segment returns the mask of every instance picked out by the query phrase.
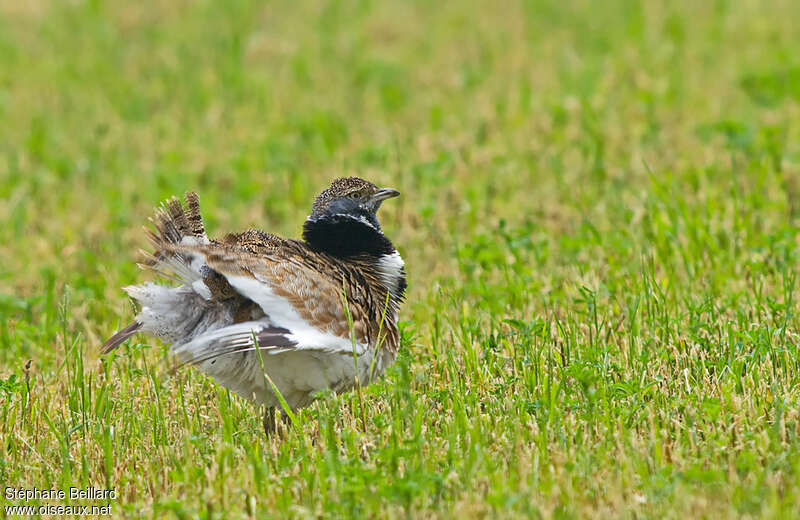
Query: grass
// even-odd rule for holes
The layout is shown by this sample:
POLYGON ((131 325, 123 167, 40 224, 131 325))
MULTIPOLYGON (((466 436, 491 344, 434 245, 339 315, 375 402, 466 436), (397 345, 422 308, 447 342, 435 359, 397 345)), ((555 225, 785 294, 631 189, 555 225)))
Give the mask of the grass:
POLYGON ((797 277, 800 200, 800 66, 796 28, 800 7, 790 1, 642 2, 348 2, 156 1, 147 3, 18 1, 0 2, 0 482, 21 488, 115 487, 114 514, 131 518, 398 517, 790 517, 800 515, 800 390, 797 277), (140 227, 160 199, 195 188, 213 234, 254 226, 296 237, 314 195, 334 177, 352 173, 398 189, 404 194, 381 210, 384 227, 406 259, 411 291, 403 310, 403 352, 382 381, 356 393, 324 396, 279 437, 264 439, 258 412, 193 369, 172 374, 165 347, 138 336, 112 357, 98 359, 100 343, 133 315, 119 287, 148 278, 133 263, 145 241, 140 227))

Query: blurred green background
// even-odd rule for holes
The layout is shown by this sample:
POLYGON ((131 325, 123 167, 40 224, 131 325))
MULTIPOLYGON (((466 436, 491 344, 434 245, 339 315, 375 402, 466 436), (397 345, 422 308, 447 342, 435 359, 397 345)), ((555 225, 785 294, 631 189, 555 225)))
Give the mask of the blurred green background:
POLYGON ((115 486, 122 496, 114 504, 116 514, 229 518, 255 516, 449 517, 530 516, 712 517, 800 515, 796 288, 798 196, 800 188, 800 43, 797 2, 724 1, 330 2, 66 2, 0 0, 0 437, 0 481, 20 487, 115 486), (165 348, 139 337, 110 360, 98 361, 97 346, 133 314, 119 287, 148 278, 135 267, 138 249, 147 245, 140 228, 160 199, 196 189, 212 235, 252 227, 296 237, 316 193, 342 175, 359 175, 404 194, 381 209, 383 226, 406 260, 411 292, 403 311, 405 347, 396 368, 363 396, 329 396, 303 414, 305 420, 278 439, 264 439, 257 412, 192 370, 171 376, 165 348))

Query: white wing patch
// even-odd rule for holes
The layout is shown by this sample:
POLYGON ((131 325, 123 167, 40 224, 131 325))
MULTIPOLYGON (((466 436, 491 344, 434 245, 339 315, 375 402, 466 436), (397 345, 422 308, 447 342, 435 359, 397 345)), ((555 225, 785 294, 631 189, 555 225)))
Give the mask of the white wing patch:
MULTIPOLYGON (((232 287, 238 292, 259 305, 273 326, 284 328, 291 332, 286 336, 297 344, 297 349, 304 349, 331 352, 354 352, 354 345, 350 339, 334 335, 316 328, 303 319, 286 299, 278 295, 264 282, 246 276, 225 276, 232 287)), ((355 342, 355 353, 360 356, 367 350, 367 346, 359 342, 355 342)))

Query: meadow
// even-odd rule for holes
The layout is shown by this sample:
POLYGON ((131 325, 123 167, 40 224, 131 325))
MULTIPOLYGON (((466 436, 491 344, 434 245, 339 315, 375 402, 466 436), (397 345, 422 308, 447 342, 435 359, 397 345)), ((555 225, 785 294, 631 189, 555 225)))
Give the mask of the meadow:
MULTIPOLYGON (((115 516, 131 518, 783 518, 800 516, 800 366, 797 278, 800 207, 800 5, 790 1, 553 1, 447 2, 154 0, 148 2, 0 0, 0 483, 23 489, 115 488, 117 499, 57 502, 112 506, 115 516), (358 175, 403 192, 381 210, 382 226, 405 258, 410 292, 401 313, 404 348, 383 380, 359 392, 323 396, 278 435, 266 439, 258 410, 191 368, 172 373, 173 361, 162 344, 138 335, 109 357, 98 356, 101 342, 133 317, 133 308, 119 287, 151 278, 135 266, 138 249, 148 246, 141 228, 161 199, 198 190, 208 229, 216 235, 252 227, 297 237, 315 194, 336 176, 358 175)), ((8 499, 1 504, 47 504, 8 499)))

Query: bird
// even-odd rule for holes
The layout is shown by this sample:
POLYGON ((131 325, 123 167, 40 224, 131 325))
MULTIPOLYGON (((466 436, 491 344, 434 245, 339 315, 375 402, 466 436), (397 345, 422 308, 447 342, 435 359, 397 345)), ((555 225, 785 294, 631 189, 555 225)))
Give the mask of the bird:
POLYGON ((142 252, 141 268, 154 272, 169 283, 148 282, 123 288, 140 309, 133 322, 109 338, 100 349, 105 356, 138 332, 161 339, 178 360, 178 367, 193 365, 230 390, 264 408, 263 427, 268 436, 277 430, 276 409, 284 420, 290 413, 312 404, 320 391, 344 392, 377 380, 395 360, 400 346, 398 311, 405 298, 407 284, 404 260, 381 228, 376 214, 384 201, 401 194, 393 188, 381 188, 357 176, 334 179, 315 199, 303 225, 301 239, 284 238, 255 228, 228 234, 219 239, 208 239, 196 192, 186 192, 183 204, 174 196, 161 204, 146 231, 153 252, 142 252))

